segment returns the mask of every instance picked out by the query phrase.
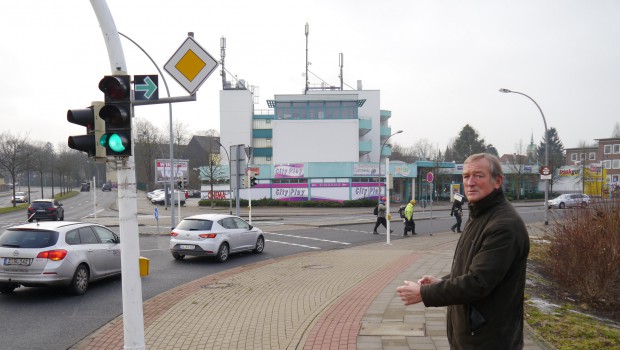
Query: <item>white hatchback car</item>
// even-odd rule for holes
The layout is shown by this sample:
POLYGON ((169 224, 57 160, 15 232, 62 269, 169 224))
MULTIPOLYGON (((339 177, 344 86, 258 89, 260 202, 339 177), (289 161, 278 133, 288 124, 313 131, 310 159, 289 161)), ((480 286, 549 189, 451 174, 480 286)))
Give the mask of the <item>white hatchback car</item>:
POLYGON ((231 253, 246 251, 252 251, 258 254, 264 250, 265 242, 262 230, 249 224, 244 220, 234 215, 220 214, 201 214, 184 218, 171 232, 170 249, 174 258, 178 260, 184 259, 185 255, 196 256, 215 256, 220 263, 226 261, 231 253))
POLYGON ((29 198, 27 193, 25 192, 15 192, 15 196, 11 198, 11 203, 24 203, 28 202, 29 198))
POLYGON ((103 226, 91 223, 54 221, 25 224, 9 227, 0 234, 0 293, 10 293, 20 286, 33 287, 49 286, 54 287, 65 287, 74 294, 83 294, 87 289, 90 282, 99 279, 121 273, 120 239, 115 233, 103 226))
POLYGON ((590 197, 587 195, 579 193, 573 193, 569 194, 563 194, 555 198, 548 201, 548 208, 554 208, 554 207, 562 209, 568 207, 587 207, 590 203, 590 197))

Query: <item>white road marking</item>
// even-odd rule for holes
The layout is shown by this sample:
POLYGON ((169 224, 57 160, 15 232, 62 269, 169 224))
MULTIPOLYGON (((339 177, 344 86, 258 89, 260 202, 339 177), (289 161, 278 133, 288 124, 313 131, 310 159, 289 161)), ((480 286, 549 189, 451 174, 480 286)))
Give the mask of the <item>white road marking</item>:
POLYGON ((325 242, 339 244, 348 245, 352 243, 337 241, 322 239, 311 237, 300 236, 294 235, 277 233, 267 232, 262 232, 265 233, 280 236, 296 238, 325 242))
POLYGON ((264 240, 267 242, 274 243, 278 243, 286 245, 296 246, 311 249, 319 250, 322 248, 318 247, 311 246, 300 244, 287 242, 270 240, 264 240))

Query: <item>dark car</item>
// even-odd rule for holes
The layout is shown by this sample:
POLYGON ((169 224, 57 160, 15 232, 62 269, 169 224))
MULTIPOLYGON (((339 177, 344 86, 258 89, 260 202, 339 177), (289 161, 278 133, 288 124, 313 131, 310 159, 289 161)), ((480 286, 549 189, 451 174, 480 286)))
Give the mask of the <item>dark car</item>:
POLYGON ((112 186, 111 183, 104 183, 102 187, 102 191, 110 191, 112 190, 112 186))
POLYGON ((80 191, 82 192, 86 192, 90 191, 90 183, 83 183, 82 182, 80 191))
POLYGON ((45 220, 64 221, 64 208, 62 207, 62 203, 60 203, 56 200, 52 199, 41 199, 32 201, 30 205, 27 209, 27 218, 28 222, 32 222, 34 220, 45 220))

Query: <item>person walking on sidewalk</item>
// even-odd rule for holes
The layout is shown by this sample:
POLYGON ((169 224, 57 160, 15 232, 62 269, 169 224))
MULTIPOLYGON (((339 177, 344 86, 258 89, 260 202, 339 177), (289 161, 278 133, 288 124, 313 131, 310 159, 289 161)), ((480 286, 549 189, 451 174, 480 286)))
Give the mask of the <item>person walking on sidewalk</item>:
POLYGON ((455 217, 456 219, 456 223, 451 227, 451 231, 454 232, 461 233, 462 213, 462 201, 461 203, 462 197, 459 195, 455 195, 450 215, 455 217))
POLYGON ((416 202, 413 198, 407 205, 405 208, 404 213, 405 217, 404 236, 407 236, 407 232, 410 231, 412 232, 412 235, 416 235, 415 228, 415 223, 413 219, 413 214, 414 210, 413 206, 414 206, 416 202))
POLYGON ((527 259, 530 247, 528 234, 524 222, 511 204, 505 199, 502 186, 504 176, 498 158, 490 153, 473 154, 465 160, 462 176, 470 214, 463 233, 456 247, 450 274, 440 278, 427 275, 415 282, 405 281, 405 285, 398 287, 397 292, 405 306, 423 302, 425 306, 447 306, 447 334, 451 349, 523 349, 524 294, 527 259))
MULTIPOLYGON (((387 231, 386 210, 385 202, 386 198, 385 197, 381 197, 380 201, 377 207, 377 218, 373 232, 373 234, 378 234, 377 229, 379 225, 383 225, 386 229, 387 231)), ((394 231, 390 230, 390 233, 394 231)))

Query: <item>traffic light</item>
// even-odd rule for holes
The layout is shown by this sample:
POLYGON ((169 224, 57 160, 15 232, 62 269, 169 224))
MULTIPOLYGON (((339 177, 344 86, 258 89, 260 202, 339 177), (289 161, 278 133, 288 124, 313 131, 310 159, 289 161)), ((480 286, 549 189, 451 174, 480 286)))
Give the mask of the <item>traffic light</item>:
POLYGON ((82 109, 67 110, 67 120, 71 123, 81 125, 86 127, 86 135, 68 136, 68 146, 73 149, 87 153, 89 157, 101 158, 105 158, 105 148, 99 145, 98 141, 103 133, 104 129, 104 121, 99 116, 99 111, 104 106, 103 102, 92 102, 92 106, 82 109))
POLYGON ((130 75, 115 75, 113 76, 105 76, 99 83, 99 89, 104 93, 105 99, 105 103, 99 112, 99 117, 105 121, 105 131, 98 140, 101 146, 105 147, 107 156, 128 156, 132 155, 131 145, 132 135, 131 123, 132 122, 130 75))
POLYGON ((177 183, 177 188, 180 189, 184 189, 184 182, 183 180, 179 180, 177 183))
POLYGON ((257 185, 257 178, 254 176, 253 175, 250 179, 250 183, 251 187, 253 187, 257 185))

